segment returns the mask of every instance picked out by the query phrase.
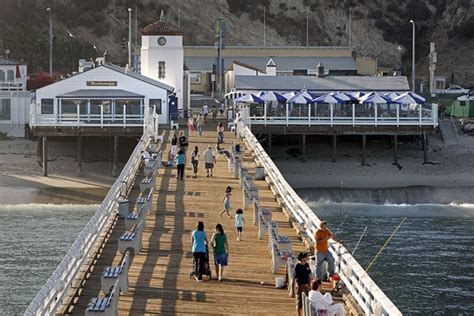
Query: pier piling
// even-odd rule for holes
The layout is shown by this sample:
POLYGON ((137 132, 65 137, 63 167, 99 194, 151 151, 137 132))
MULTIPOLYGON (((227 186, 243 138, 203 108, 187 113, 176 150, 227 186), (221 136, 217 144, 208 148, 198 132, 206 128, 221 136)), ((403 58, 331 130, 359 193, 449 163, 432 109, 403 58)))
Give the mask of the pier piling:
POLYGON ((332 162, 336 162, 337 143, 337 135, 335 134, 333 134, 332 139, 333 150, 332 155, 332 162))
POLYGON ((115 135, 114 137, 113 144, 113 161, 112 172, 112 176, 114 177, 118 175, 118 152, 119 140, 119 136, 115 135))
POLYGON ((306 160, 306 134, 302 134, 302 162, 305 162, 306 160))
POLYGON ((43 176, 47 177, 48 175, 48 169, 47 165, 48 161, 48 148, 47 150, 48 145, 47 140, 47 136, 43 136, 42 139, 42 162, 43 172, 43 176))
POLYGON ((393 135, 393 141, 394 157, 394 165, 398 165, 398 137, 395 133, 395 135, 393 135))
POLYGON ((82 173, 82 168, 83 150, 83 136, 78 136, 78 141, 77 146, 78 144, 77 150, 77 154, 78 168, 76 173, 79 177, 82 173))
POLYGON ((366 134, 363 134, 362 137, 362 160, 361 162, 363 165, 366 164, 366 134))

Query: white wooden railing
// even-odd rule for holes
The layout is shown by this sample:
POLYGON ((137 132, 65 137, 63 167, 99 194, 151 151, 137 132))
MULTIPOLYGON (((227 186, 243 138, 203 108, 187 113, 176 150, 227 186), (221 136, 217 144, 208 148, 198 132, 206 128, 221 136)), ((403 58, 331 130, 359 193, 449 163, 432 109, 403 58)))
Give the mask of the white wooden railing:
MULTIPOLYGON (((342 281, 366 315, 402 315, 398 309, 374 282, 360 265, 343 245, 336 243, 330 240, 330 250, 335 260, 335 266, 340 267, 338 272, 342 281)), ((286 181, 277 167, 247 126, 242 122, 237 122, 237 133, 241 137, 248 148, 255 155, 257 162, 263 166, 267 177, 279 195, 284 205, 288 210, 293 218, 303 227, 309 238, 315 243, 314 235, 321 221, 316 215, 296 193, 286 181)))
POLYGON ((68 304, 67 300, 72 298, 67 295, 72 291, 73 283, 76 279, 83 271, 83 267, 95 257, 100 246, 98 243, 107 232, 115 219, 117 207, 117 201, 119 197, 127 194, 131 188, 142 161, 142 153, 148 148, 152 135, 156 133, 152 124, 145 131, 119 176, 114 183, 102 203, 93 216, 79 235, 66 255, 47 281, 37 294, 27 309, 24 315, 53 315, 60 309, 63 304, 68 304))

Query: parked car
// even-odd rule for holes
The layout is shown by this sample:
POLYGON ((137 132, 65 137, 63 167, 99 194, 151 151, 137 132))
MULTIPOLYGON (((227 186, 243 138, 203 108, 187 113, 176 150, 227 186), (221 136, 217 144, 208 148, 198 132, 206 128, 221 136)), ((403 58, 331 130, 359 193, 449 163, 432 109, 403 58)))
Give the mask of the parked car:
POLYGON ((469 93, 469 90, 461 87, 462 86, 456 85, 452 85, 447 89, 445 89, 444 93, 451 94, 464 94, 469 93))

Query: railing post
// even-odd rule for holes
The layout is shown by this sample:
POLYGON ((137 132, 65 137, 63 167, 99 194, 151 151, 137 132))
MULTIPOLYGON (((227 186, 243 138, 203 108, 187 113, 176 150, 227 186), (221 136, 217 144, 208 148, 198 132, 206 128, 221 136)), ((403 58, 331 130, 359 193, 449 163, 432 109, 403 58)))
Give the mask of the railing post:
POLYGON ((352 103, 352 118, 353 128, 355 125, 355 103, 352 103))
POLYGON ((330 122, 332 128, 333 125, 333 120, 334 104, 332 103, 328 104, 330 105, 330 122))
POLYGON ((419 125, 421 128, 422 124, 422 106, 423 105, 419 104, 419 125))
POLYGON ((264 123, 265 127, 267 123, 267 105, 265 101, 264 103, 264 123))
POLYGON ((101 128, 103 128, 103 104, 101 104, 100 107, 100 116, 101 128))
POLYGON ((311 104, 312 106, 311 102, 309 105, 308 103, 308 124, 310 127, 311 123, 311 104))
POLYGON ((398 102, 396 105, 396 113, 397 127, 399 127, 400 110, 400 105, 398 102))
POLYGON ((286 103, 286 124, 288 127, 289 116, 288 118, 289 114, 288 107, 289 105, 290 104, 286 103))
POLYGON ((433 126, 437 126, 436 125, 438 122, 438 104, 432 104, 432 114, 433 126))
POLYGON ((377 118, 378 114, 378 104, 374 103, 373 102, 374 108, 375 122, 375 126, 377 126, 378 116, 377 118))
POLYGON ((123 108, 123 127, 127 126, 126 125, 126 106, 124 103, 123 108))
POLYGON ((80 105, 77 105, 77 122, 79 126, 80 120, 80 105))

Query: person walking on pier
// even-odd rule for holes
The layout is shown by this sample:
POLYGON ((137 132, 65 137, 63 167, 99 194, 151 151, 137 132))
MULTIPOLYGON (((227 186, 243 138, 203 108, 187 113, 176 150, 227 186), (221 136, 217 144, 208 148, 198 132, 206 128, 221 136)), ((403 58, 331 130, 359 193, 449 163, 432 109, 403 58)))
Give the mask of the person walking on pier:
POLYGON ((198 146, 195 146, 195 148, 191 155, 191 162, 193 167, 194 177, 195 178, 197 178, 198 167, 199 157, 200 159, 200 154, 198 148, 198 146))
POLYGON ((186 136, 185 136, 183 131, 180 131, 178 140, 180 148, 180 149, 184 151, 186 149, 184 148, 188 146, 188 144, 186 140, 186 136))
POLYGON ((224 143, 224 127, 222 122, 219 122, 218 126, 217 127, 217 144, 219 147, 219 145, 224 143))
POLYGON ((240 209, 237 209, 235 217, 235 223, 237 234, 237 241, 241 241, 242 232, 244 223, 245 223, 245 220, 243 216, 243 210, 239 208, 240 209))
POLYGON ((202 107, 202 115, 204 118, 204 122, 206 118, 207 118, 209 110, 208 107, 207 103, 205 103, 202 107))
POLYGON ((308 254, 305 252, 300 252, 297 258, 299 262, 295 265, 294 272, 294 279, 295 277, 294 283, 296 287, 296 303, 297 315, 300 316, 302 309, 302 293, 306 293, 306 296, 310 289, 309 285, 311 280, 311 270, 309 265, 307 262, 308 254))
POLYGON ((230 200, 232 188, 229 186, 228 185, 225 191, 225 194, 222 201, 224 205, 224 210, 218 215, 222 216, 223 213, 227 213, 227 217, 230 218, 231 218, 229 212, 231 208, 230 200))
POLYGON ((173 157, 175 156, 177 151, 177 147, 178 139, 176 133, 174 133, 172 138, 171 141, 171 145, 170 156, 173 157))
POLYGON ((202 134, 204 123, 204 119, 203 115, 199 114, 198 113, 197 122, 197 127, 199 135, 200 136, 202 136, 202 134))
POLYGON ((184 173, 184 169, 186 160, 184 153, 182 149, 180 149, 177 154, 175 160, 177 167, 177 179, 182 180, 183 180, 184 173))
POLYGON ((192 246, 192 251, 194 259, 195 265, 195 275, 197 282, 202 282, 202 275, 204 272, 204 267, 206 260, 207 250, 206 248, 208 244, 207 236, 204 230, 204 224, 202 221, 198 221, 197 229, 192 232, 191 240, 192 246))
POLYGON ((228 245, 227 238, 224 232, 224 230, 221 224, 217 224, 215 228, 215 232, 211 238, 211 244, 214 250, 214 260, 216 272, 216 276, 218 281, 222 282, 223 278, 224 267, 228 265, 228 245))
POLYGON ((316 274, 317 279, 322 280, 327 279, 327 276, 322 277, 322 265, 325 260, 328 264, 328 272, 331 277, 334 273, 334 259, 332 255, 329 251, 329 246, 328 242, 331 238, 338 242, 342 242, 327 228, 327 224, 324 220, 320 224, 320 228, 316 231, 315 235, 316 245, 316 255, 317 259, 316 274))
POLYGON ((212 177, 213 168, 216 161, 216 156, 210 145, 209 145, 207 150, 204 153, 204 159, 206 171, 207 173, 207 177, 211 176, 212 177))

